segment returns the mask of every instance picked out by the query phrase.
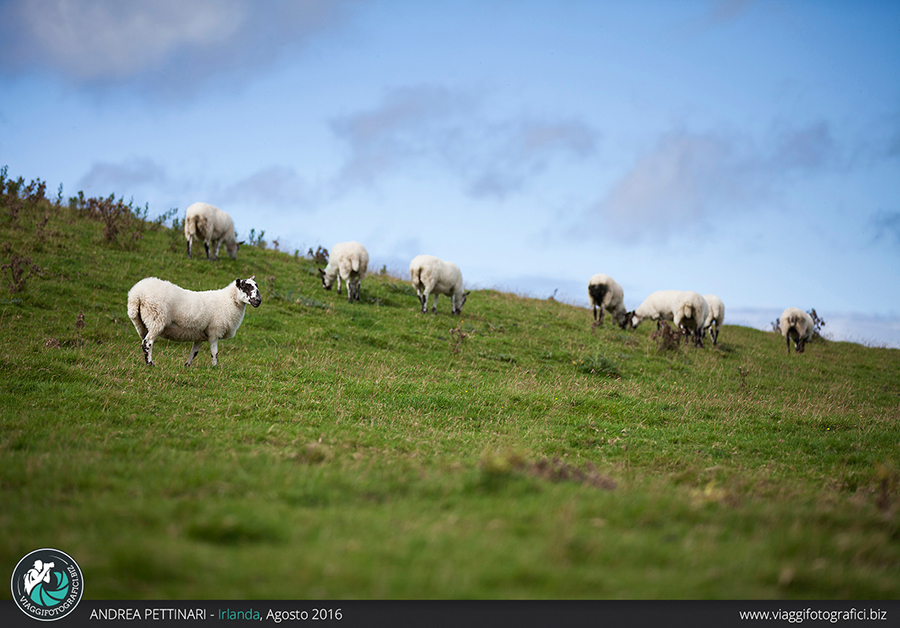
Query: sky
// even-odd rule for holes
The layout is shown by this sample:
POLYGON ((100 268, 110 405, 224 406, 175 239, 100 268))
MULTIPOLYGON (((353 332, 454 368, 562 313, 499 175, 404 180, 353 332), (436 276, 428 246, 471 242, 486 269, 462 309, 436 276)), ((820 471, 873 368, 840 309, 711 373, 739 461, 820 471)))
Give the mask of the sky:
POLYGON ((831 337, 900 348, 900 3, 895 1, 633 0, 541 1, 179 0, 0 0, 0 161, 13 177, 40 178, 65 195, 121 196, 157 215, 203 200, 231 213, 240 239, 261 231, 288 253, 355 239, 367 246, 373 267, 405 276, 411 258, 424 252, 458 263, 468 288, 493 288, 587 306, 587 282, 594 273, 608 273, 624 287, 626 307, 633 309, 654 290, 676 289, 718 294, 726 304, 725 322, 768 329, 785 307, 815 308, 831 337))

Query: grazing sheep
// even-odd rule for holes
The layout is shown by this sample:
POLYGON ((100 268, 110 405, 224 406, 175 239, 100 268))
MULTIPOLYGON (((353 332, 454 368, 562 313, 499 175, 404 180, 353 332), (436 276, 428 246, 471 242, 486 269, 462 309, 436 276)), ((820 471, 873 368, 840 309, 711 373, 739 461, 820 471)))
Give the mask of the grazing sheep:
POLYGON ((212 259, 217 261, 219 249, 223 243, 231 259, 236 259, 238 244, 235 240, 235 235, 233 221, 229 214, 218 208, 207 203, 197 202, 187 207, 184 223, 184 232, 187 242, 187 257, 192 258, 192 242, 195 236, 204 241, 207 259, 210 260, 210 245, 215 243, 212 259))
POLYGON ((637 309, 627 314, 628 325, 632 328, 637 328, 641 321, 645 319, 657 320, 659 326, 662 320, 671 320, 683 333, 692 335, 696 346, 702 346, 702 335, 703 325, 709 313, 709 307, 704 298, 696 292, 671 290, 652 292, 637 309))
POLYGON ((685 341, 689 342, 689 336, 693 336, 695 346, 703 347, 703 333, 706 321, 709 316, 709 305, 701 294, 690 291, 679 292, 672 302, 673 320, 676 327, 682 330, 685 335, 685 341))
POLYGON ((807 342, 812 339, 814 331, 814 324, 811 316, 807 312, 795 307, 790 307, 785 309, 780 318, 781 333, 785 337, 788 353, 790 353, 790 343, 793 338, 795 345, 795 349, 797 353, 803 353, 807 342))
POLYGON ((609 311, 613 315, 616 322, 624 329, 628 321, 627 312, 623 303, 623 290, 620 284, 608 275, 600 273, 593 275, 589 281, 588 291, 590 300, 593 307, 593 317, 597 325, 602 325, 605 311, 609 311))
POLYGON ((368 253, 364 246, 357 242, 352 241, 337 244, 332 248, 329 260, 325 269, 319 269, 323 288, 330 290, 333 283, 337 278, 337 293, 341 295, 341 279, 347 283, 349 302, 359 301, 361 281, 366 276, 369 259, 368 253))
POLYGON ((636 310, 627 313, 626 317, 628 327, 635 330, 641 322, 646 319, 659 321, 664 320, 673 320, 672 309, 672 301, 679 291, 675 290, 667 290, 652 292, 641 304, 636 310))
POLYGON ((238 280, 221 289, 199 292, 189 291, 169 282, 151 276, 136 283, 128 293, 127 312, 142 340, 141 344, 147 365, 153 365, 152 354, 153 342, 158 337, 180 342, 191 341, 193 345, 185 366, 189 366, 200 350, 203 341, 209 341, 213 367, 217 364, 217 340, 233 338, 243 319, 247 303, 257 308, 262 301, 254 277, 238 280))
POLYGON ((704 326, 704 333, 708 329, 714 345, 717 345, 717 338, 721 327, 724 321, 724 305, 721 299, 715 295, 710 294, 704 295, 709 307, 709 313, 704 326))
POLYGON ((427 313, 427 304, 429 295, 434 294, 432 313, 436 312, 437 299, 439 294, 449 295, 451 299, 451 314, 460 314, 468 293, 463 291, 463 281, 461 271, 455 263, 444 261, 434 256, 428 255, 419 255, 412 260, 410 266, 411 283, 416 290, 422 306, 422 313, 427 313))

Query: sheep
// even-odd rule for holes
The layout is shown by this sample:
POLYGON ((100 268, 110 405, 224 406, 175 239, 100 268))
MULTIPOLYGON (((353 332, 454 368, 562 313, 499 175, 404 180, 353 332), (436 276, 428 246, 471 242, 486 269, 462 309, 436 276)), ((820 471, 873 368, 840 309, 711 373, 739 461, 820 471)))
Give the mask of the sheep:
POLYGON ((238 279, 222 289, 197 292, 186 290, 170 282, 154 277, 148 277, 136 283, 128 293, 127 304, 128 315, 141 339, 141 345, 147 364, 153 366, 152 351, 154 340, 159 337, 182 342, 192 341, 193 345, 185 366, 190 366, 200 349, 203 341, 209 341, 213 367, 217 364, 217 340, 232 338, 242 322, 247 304, 258 307, 262 301, 254 276, 247 279, 238 279))
POLYGON ((224 243, 230 258, 236 259, 238 244, 235 240, 235 235, 233 221, 229 214, 214 206, 206 203, 198 202, 189 206, 186 211, 184 223, 184 232, 187 242, 187 252, 188 258, 192 258, 192 242, 195 236, 203 240, 205 245, 207 260, 210 260, 210 245, 215 243, 212 259, 217 262, 220 247, 224 243))
POLYGON ((671 303, 673 299, 680 291, 672 290, 652 292, 641 304, 637 309, 627 313, 626 317, 628 327, 635 330, 641 322, 645 319, 660 321, 663 320, 673 320, 671 303))
POLYGON ((693 336, 695 346, 703 347, 703 333, 706 321, 709 316, 709 305, 703 296, 695 292, 689 291, 679 292, 672 302, 673 316, 673 321, 676 327, 681 329, 685 336, 686 343, 689 339, 688 334, 693 336))
POLYGON ((803 353, 807 342, 812 339, 814 331, 814 323, 810 314, 796 307, 789 307, 781 314, 780 321, 781 334, 785 337, 788 353, 790 353, 790 343, 792 339, 794 340, 796 353, 803 353))
POLYGON ((702 347, 702 334, 703 326, 709 314, 709 306, 703 297, 695 292, 687 291, 667 290, 654 292, 635 310, 627 314, 627 323, 632 328, 637 328, 641 321, 645 319, 657 320, 659 326, 662 320, 671 320, 685 335, 692 334, 696 346, 702 347))
POLYGON ((724 321, 724 304, 720 298, 712 294, 708 294, 703 297, 707 301, 709 308, 709 313, 704 326, 704 336, 707 330, 709 330, 710 336, 713 340, 714 347, 717 343, 717 338, 721 327, 724 321), (713 323, 716 326, 713 328, 713 323))
POLYGON ((319 269, 323 288, 329 291, 336 277, 337 281, 337 293, 341 295, 341 279, 347 283, 349 302, 359 301, 361 281, 366 276, 369 259, 368 253, 363 245, 354 241, 336 244, 332 249, 330 257, 325 269, 319 269))
POLYGON ((434 294, 432 312, 436 314, 436 306, 439 294, 449 295, 451 299, 451 314, 460 314, 463 306, 469 293, 463 291, 463 281, 460 269, 455 263, 445 261, 430 255, 419 255, 410 262, 410 274, 411 282, 417 293, 422 307, 422 313, 427 313, 427 304, 429 295, 434 294))
POLYGON ((599 273, 592 276, 589 281, 588 290, 589 298, 593 308, 593 315, 596 326, 602 325, 605 311, 609 311, 623 330, 627 324, 627 312, 623 303, 623 290, 620 284, 606 274, 599 273))

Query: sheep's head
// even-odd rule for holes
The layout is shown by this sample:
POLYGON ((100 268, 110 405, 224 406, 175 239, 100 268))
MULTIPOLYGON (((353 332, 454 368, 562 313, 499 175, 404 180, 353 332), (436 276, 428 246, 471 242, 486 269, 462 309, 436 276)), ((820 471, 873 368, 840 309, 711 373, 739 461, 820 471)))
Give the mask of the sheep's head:
POLYGON ((236 259, 240 243, 234 240, 225 243, 226 251, 232 259, 236 259))
POLYGON ((456 314, 461 314, 462 308, 466 301, 469 292, 464 292, 458 302, 455 306, 451 311, 451 313, 456 314))
POLYGON ((254 275, 251 278, 242 280, 243 279, 237 279, 235 284, 238 289, 238 293, 242 302, 244 303, 248 303, 254 307, 258 307, 261 303, 261 297, 254 275))
POLYGON ((329 278, 325 270, 323 269, 319 269, 319 273, 322 281, 322 287, 327 290, 331 289, 333 281, 333 278, 329 278))
MULTIPOLYGON (((637 318, 635 311, 631 311, 626 314, 625 324, 628 329, 636 329, 642 320, 638 316, 637 318)), ((624 325, 623 328, 627 328, 624 325)))

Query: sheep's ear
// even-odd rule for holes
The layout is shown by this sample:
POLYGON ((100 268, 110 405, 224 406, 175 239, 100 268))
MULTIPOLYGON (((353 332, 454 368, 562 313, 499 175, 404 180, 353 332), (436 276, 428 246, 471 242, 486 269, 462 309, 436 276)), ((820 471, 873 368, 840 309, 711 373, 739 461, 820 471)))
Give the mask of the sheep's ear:
POLYGON ((242 287, 241 284, 242 282, 240 278, 237 278, 235 282, 236 287, 239 289, 242 287))
POLYGON ((252 276, 248 279, 253 280, 255 281, 255 275, 252 276))
POLYGON ((470 293, 470 291, 466 291, 463 296, 468 296, 470 293))
POLYGON ((325 270, 323 269, 318 269, 318 271, 321 277, 324 277, 325 275, 325 270))

